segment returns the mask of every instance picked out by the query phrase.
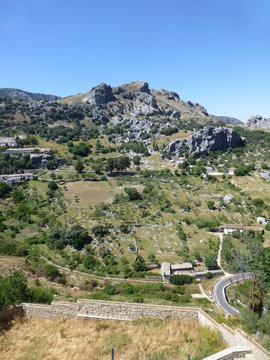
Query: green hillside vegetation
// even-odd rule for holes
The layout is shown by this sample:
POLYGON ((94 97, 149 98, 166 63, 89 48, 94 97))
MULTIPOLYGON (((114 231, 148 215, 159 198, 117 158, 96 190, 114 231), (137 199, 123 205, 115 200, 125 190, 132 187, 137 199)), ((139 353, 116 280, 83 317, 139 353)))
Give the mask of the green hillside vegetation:
MULTIPOLYGON (((0 267, 4 274, 0 285, 8 291, 13 270, 21 270, 25 277, 23 295, 16 293, 12 299, 1 299, 0 307, 26 300, 47 302, 54 297, 73 301, 80 297, 99 299, 200 306, 217 313, 215 306, 206 299, 193 298, 191 294, 200 294, 196 280, 175 278, 171 284, 161 284, 159 268, 162 261, 173 263, 191 262, 196 270, 217 270, 217 260, 222 224, 227 223, 257 225, 257 217, 270 218, 269 180, 262 173, 270 173, 269 153, 270 147, 270 132, 252 131, 239 125, 233 128, 247 139, 244 147, 212 152, 202 156, 190 155, 186 150, 184 159, 173 158, 171 154, 161 152, 172 140, 186 138, 206 125, 220 126, 220 121, 209 115, 197 104, 192 105, 176 100, 169 100, 152 89, 150 95, 154 93, 162 112, 137 116, 135 125, 125 117, 141 105, 136 84, 131 83, 125 90, 113 88, 114 101, 94 107, 81 101, 85 97, 74 98, 45 102, 39 106, 33 106, 27 101, 3 98, 0 102, 0 135, 16 137, 18 147, 34 147, 37 156, 40 148, 50 148, 46 154, 50 159, 35 163, 35 156, 6 153, 6 147, 0 147, 0 174, 33 172, 33 179, 12 186, 0 181, 0 253, 3 263, 0 267), (116 122, 114 111, 121 118, 116 122), (163 114, 176 111, 173 116, 163 114)), ((260 251, 256 280, 256 291, 243 301, 260 319, 268 297, 270 228, 267 224, 262 235, 252 232, 223 237, 222 263, 227 271, 236 272, 240 270, 236 255, 244 256, 247 249, 254 257, 254 249, 250 244, 257 244, 260 251), (257 286, 263 280, 263 286, 257 286)), ((212 293, 214 281, 209 274, 202 281, 204 288, 212 293)))

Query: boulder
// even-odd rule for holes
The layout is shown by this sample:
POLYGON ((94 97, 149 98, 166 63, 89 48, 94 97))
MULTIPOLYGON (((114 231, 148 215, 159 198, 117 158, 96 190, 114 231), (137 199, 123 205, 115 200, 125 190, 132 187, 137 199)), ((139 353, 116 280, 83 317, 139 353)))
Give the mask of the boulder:
POLYGON ((266 224, 267 226, 268 222, 265 217, 260 216, 256 218, 257 222, 258 223, 265 226, 266 224))
POLYGON ((225 204, 230 204, 234 197, 232 197, 234 196, 230 194, 226 194, 223 199, 225 204))
POLYGON ((224 127, 219 127, 207 126, 195 133, 186 139, 179 139, 168 144, 163 151, 165 153, 170 153, 176 156, 181 156, 187 151, 188 155, 207 155, 211 151, 217 151, 219 150, 225 152, 229 148, 241 147, 245 145, 245 138, 242 138, 239 133, 230 128, 224 127))
POLYGON ((141 92, 138 97, 138 99, 147 105, 148 105, 154 108, 157 108, 157 102, 155 97, 150 94, 149 94, 145 92, 141 92))

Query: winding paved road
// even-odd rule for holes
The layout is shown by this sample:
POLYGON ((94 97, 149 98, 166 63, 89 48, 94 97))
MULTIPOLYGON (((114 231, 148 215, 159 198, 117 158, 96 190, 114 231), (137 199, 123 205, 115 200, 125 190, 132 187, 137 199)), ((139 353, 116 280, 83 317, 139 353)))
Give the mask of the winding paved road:
POLYGON ((240 315, 240 312, 236 309, 228 304, 226 292, 226 288, 233 283, 236 282, 249 279, 252 277, 250 273, 245 273, 243 274, 231 274, 227 275, 220 280, 220 281, 216 283, 214 290, 217 303, 221 309, 229 315, 240 315))

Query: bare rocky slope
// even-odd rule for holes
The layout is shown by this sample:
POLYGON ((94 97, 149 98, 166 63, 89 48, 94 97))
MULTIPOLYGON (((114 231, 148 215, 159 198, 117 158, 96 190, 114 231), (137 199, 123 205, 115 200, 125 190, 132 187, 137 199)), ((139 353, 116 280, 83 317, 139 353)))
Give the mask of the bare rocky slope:
POLYGON ((168 152, 172 154, 177 156, 192 155, 205 155, 212 151, 217 151, 219 150, 225 152, 229 148, 241 147, 245 145, 245 139, 238 133, 230 128, 222 127, 214 128, 216 127, 207 126, 195 133, 186 139, 179 139, 170 143, 164 150, 164 153, 168 152))

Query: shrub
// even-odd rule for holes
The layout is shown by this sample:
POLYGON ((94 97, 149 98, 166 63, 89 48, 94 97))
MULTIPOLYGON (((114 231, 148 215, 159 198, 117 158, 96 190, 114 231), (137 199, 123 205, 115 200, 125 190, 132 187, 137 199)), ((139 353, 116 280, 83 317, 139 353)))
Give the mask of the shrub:
POLYGON ((12 189, 9 185, 4 182, 1 181, 0 184, 0 198, 4 198, 10 193, 12 189))
POLYGON ((210 272, 207 272, 205 276, 207 280, 208 279, 212 279, 214 275, 210 272))
POLYGON ((39 287, 35 287, 30 289, 29 290, 29 296, 28 294, 29 300, 27 301, 31 301, 33 303, 40 303, 49 304, 52 302, 53 298, 53 292, 54 291, 39 287))
POLYGON ((50 264, 45 267, 45 273, 46 277, 47 277, 52 280, 53 280, 59 276, 61 276, 59 269, 55 266, 50 264))
POLYGON ((170 278, 170 283, 175 284, 173 285, 178 285, 191 284, 193 279, 192 277, 188 275, 183 274, 181 275, 172 275, 170 278))
POLYGON ((9 276, 0 280, 0 307, 6 307, 13 304, 18 304, 27 301, 28 299, 27 284, 27 280, 23 273, 18 271, 15 271, 9 276))
POLYGON ((210 255, 206 257, 205 262, 206 267, 210 270, 214 270, 218 268, 217 261, 216 257, 214 255, 210 255))

